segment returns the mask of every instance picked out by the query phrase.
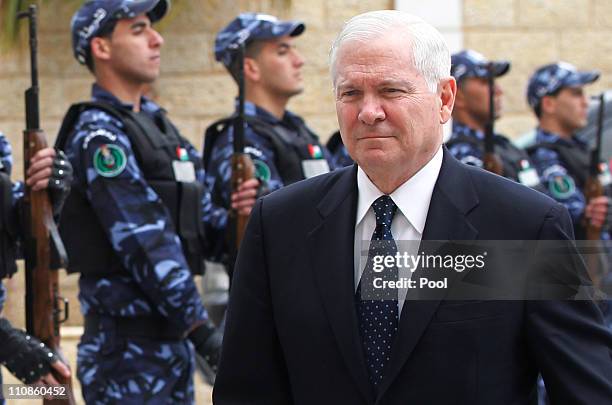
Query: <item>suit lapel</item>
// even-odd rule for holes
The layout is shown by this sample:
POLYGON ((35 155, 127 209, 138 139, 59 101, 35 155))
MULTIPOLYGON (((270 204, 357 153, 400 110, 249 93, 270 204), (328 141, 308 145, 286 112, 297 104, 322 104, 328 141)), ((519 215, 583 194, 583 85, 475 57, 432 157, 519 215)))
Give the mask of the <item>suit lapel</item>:
POLYGON ((357 203, 356 166, 351 169, 346 169, 339 179, 329 190, 317 207, 321 216, 321 222, 307 235, 315 280, 340 352, 356 385, 368 403, 373 402, 374 396, 371 390, 358 329, 354 301, 354 233, 357 203))
MULTIPOLYGON (((444 159, 432 197, 423 234, 422 241, 461 241, 472 240, 477 237, 477 232, 466 218, 466 214, 479 203, 468 172, 464 167, 450 155, 444 147, 444 159)), ((392 351, 391 358, 384 372, 385 376, 378 391, 378 399, 388 389, 399 373, 420 339, 447 290, 443 289, 432 289, 427 292, 425 299, 410 299, 406 300, 403 307, 398 331, 392 351)), ((448 278, 448 288, 465 275, 454 271, 448 278)), ((426 247, 424 254, 434 253, 431 247, 426 247)), ((413 278, 417 279, 422 272, 418 270, 414 273, 413 278)), ((426 276, 431 279, 433 275, 430 271, 426 276)))

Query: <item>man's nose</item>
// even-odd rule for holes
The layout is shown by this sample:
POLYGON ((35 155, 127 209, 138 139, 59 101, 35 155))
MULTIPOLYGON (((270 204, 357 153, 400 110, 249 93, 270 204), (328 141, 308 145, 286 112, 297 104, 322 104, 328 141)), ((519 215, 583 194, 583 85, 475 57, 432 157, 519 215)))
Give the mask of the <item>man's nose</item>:
POLYGON ((161 47, 165 41, 160 33, 153 29, 151 29, 151 36, 150 43, 151 47, 161 47))
POLYGON ((300 68, 304 65, 305 61, 304 57, 296 50, 294 50, 294 55, 293 62, 295 67, 300 68))
POLYGON ((367 125, 374 125, 376 122, 385 120, 386 115, 381 104, 375 97, 365 97, 361 109, 357 118, 362 122, 367 125))

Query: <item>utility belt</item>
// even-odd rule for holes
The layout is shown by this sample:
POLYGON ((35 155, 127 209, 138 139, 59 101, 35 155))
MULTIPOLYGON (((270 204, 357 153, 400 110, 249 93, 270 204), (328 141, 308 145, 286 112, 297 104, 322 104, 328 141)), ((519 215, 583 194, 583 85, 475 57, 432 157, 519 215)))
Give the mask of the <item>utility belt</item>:
POLYGON ((143 338, 164 341, 173 340, 177 341, 185 338, 184 334, 179 333, 175 325, 171 325, 166 318, 159 316, 119 317, 92 314, 85 316, 84 331, 84 335, 95 335, 101 332, 110 332, 119 337, 130 338, 143 338))

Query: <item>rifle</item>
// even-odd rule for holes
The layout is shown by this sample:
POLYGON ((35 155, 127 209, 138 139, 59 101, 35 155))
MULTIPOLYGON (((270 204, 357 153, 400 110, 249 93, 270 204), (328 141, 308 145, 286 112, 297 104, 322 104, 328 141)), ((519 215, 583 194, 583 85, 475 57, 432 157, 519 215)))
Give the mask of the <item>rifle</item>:
MULTIPOLYGON (((26 329, 28 333, 38 338, 56 353, 66 365, 61 351, 59 327, 68 317, 68 301, 59 295, 58 269, 67 265, 66 253, 53 217, 52 207, 47 190, 34 191, 26 185, 24 199, 24 250, 26 273, 26 329), (60 319, 60 301, 63 305, 64 317, 60 319), (52 241, 54 250, 56 260, 52 260, 52 241)), ((25 91, 26 127, 24 131, 24 176, 26 176, 32 158, 38 151, 47 147, 46 136, 40 125, 39 95, 37 61, 37 6, 30 5, 28 11, 19 13, 16 18, 29 18, 29 38, 31 62, 31 87, 25 91)), ((71 380, 53 372, 55 379, 66 387, 66 397, 42 400, 45 405, 75 404, 74 395, 72 391, 71 380)))
MULTIPOLYGON (((232 192, 236 192, 241 184, 248 179, 254 178, 255 172, 254 165, 249 155, 244 152, 245 143, 244 136, 244 127, 245 123, 244 110, 245 95, 244 80, 244 61, 245 47, 244 40, 240 40, 232 46, 237 53, 237 57, 238 75, 237 79, 239 92, 238 97, 239 104, 238 111, 233 123, 233 153, 231 161, 232 171, 231 183, 232 185, 232 192)), ((232 244, 231 264, 235 263, 236 256, 242 240, 249 216, 241 215, 235 210, 231 210, 230 213, 231 224, 229 233, 232 244)))
MULTIPOLYGON (((605 114, 605 93, 602 92, 598 97, 599 101, 598 115, 596 137, 595 147, 592 149, 589 166, 589 175, 585 182, 583 191, 587 205, 593 199, 604 195, 604 190, 600 179, 601 169, 601 146, 605 114)), ((582 224, 585 229, 586 240, 601 240, 602 227, 593 225, 589 219, 583 217, 582 224)), ((599 284, 600 275, 599 266, 593 261, 588 260, 589 273, 595 285, 599 284)))
POLYGON ((489 94, 489 120, 485 128, 484 151, 484 160, 483 158, 484 168, 488 171, 499 175, 503 175, 503 167, 499 157, 494 150, 494 132, 495 110, 495 102, 494 98, 495 88, 495 66, 493 62, 489 62, 487 67, 488 73, 487 77, 489 94))

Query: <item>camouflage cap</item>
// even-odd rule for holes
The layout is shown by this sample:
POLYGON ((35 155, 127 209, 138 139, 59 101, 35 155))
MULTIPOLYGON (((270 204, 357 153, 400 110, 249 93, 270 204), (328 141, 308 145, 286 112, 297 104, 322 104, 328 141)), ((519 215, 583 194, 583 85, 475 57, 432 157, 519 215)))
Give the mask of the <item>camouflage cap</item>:
POLYGON ((488 64, 492 62, 494 66, 495 76, 498 77, 507 73, 510 68, 510 62, 506 61, 488 61, 482 54, 472 50, 464 50, 451 55, 451 75, 455 78, 458 83, 467 78, 473 77, 480 78, 484 78, 488 77, 488 64))
POLYGON ((591 83, 597 80, 600 75, 598 71, 578 71, 575 66, 565 62, 558 62, 540 67, 533 73, 528 82, 527 91, 527 100, 530 106, 535 109, 539 104, 542 97, 553 94, 563 87, 569 87, 580 86, 591 83))
POLYGON ((217 34, 215 41, 215 56, 216 60, 222 63, 227 67, 231 66, 233 60, 236 54, 237 45, 244 43, 245 45, 254 40, 264 40, 271 39, 288 35, 293 36, 299 36, 305 31, 305 25, 299 21, 280 21, 275 17, 270 15, 258 13, 242 13, 231 22, 217 34))
POLYGON ((117 20, 128 18, 133 18, 142 14, 147 14, 152 23, 161 20, 170 8, 170 0, 87 0, 74 15, 71 22, 72 43, 74 56, 81 64, 85 64, 88 55, 90 51, 90 43, 91 39, 99 35, 111 23, 117 20))

